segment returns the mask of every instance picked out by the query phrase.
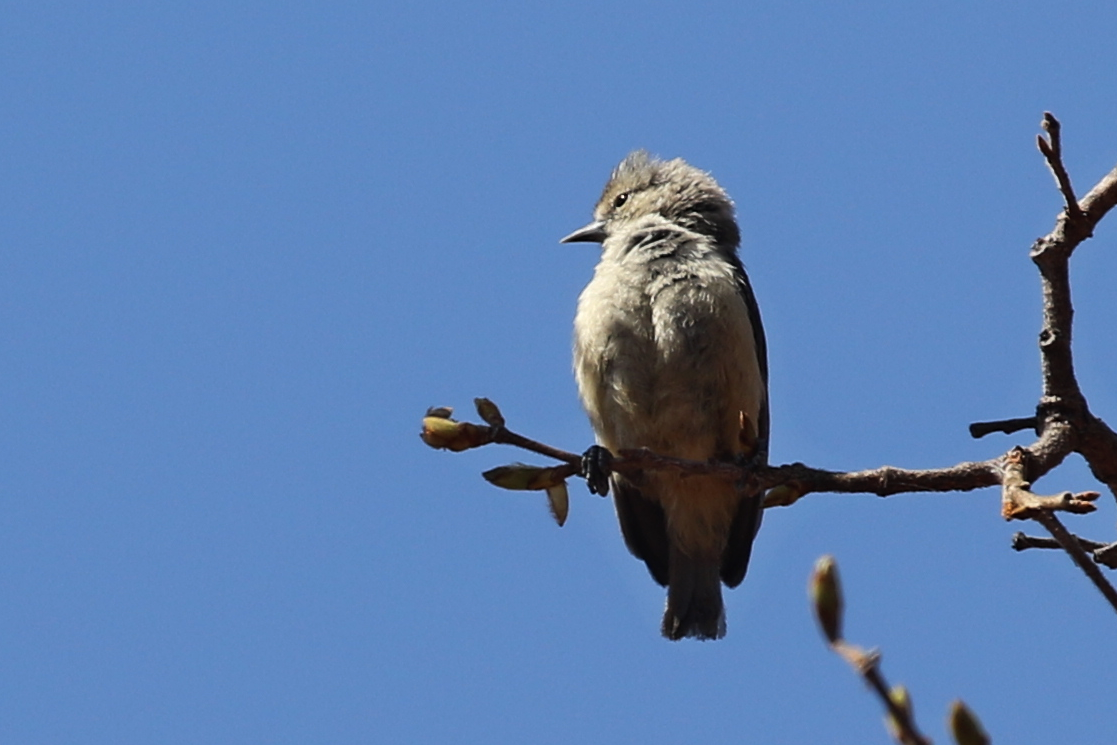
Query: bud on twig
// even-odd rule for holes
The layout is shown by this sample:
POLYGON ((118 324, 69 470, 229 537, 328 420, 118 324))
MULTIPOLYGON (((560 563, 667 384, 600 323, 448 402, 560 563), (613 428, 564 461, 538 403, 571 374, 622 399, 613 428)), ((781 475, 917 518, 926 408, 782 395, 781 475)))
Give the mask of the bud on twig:
POLYGON ((552 515, 560 527, 564 526, 569 510, 569 497, 565 478, 574 474, 575 468, 568 465, 546 468, 519 464, 491 469, 482 474, 485 479, 496 486, 511 490, 546 490, 549 506, 552 515))
MULTIPOLYGON (((901 684, 893 686, 889 691, 888 697, 893 704, 907 716, 909 721, 913 721, 913 711, 910 695, 906 687, 901 684)), ((886 727, 894 740, 904 743, 906 737, 903 728, 892 714, 888 712, 885 717, 886 727)))
MULTIPOLYGON (((458 422, 445 416, 427 415, 422 422, 421 439, 429 446, 436 449, 445 449, 458 452, 488 444, 491 440, 490 429, 466 422, 458 422)), ((437 414, 444 410, 436 410, 437 414)))
POLYGON ((496 486, 511 490, 544 490, 562 484, 572 469, 568 466, 562 466, 547 468, 517 464, 490 469, 482 474, 485 479, 496 486))
POLYGON ((494 428, 501 428, 505 426, 505 421, 497 405, 490 400, 482 397, 474 399, 475 406, 481 419, 494 428))
POLYGON ((832 556, 826 554, 817 561, 810 581, 809 592, 817 619, 826 638, 832 645, 840 641, 842 636, 843 602, 836 562, 832 556))
POLYGON ((960 745, 989 745, 990 739, 977 718, 961 700, 956 700, 951 705, 948 717, 948 724, 955 741, 960 745))

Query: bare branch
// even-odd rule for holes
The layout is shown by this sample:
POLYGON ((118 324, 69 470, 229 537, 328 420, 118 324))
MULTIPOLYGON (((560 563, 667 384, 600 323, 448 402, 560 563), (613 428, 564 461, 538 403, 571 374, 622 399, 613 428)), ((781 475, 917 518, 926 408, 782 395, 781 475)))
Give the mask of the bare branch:
POLYGON ((1117 612, 1117 592, 1094 562, 1088 556, 1075 538, 1063 525, 1052 512, 1040 511, 1033 518, 1046 528, 1075 562, 1091 580, 1113 608, 1117 612))
POLYGON ((1004 467, 1002 479, 1002 516, 1006 519, 1038 519, 1039 515, 1054 511, 1065 511, 1081 514, 1092 512, 1097 509, 1093 502, 1101 495, 1096 492, 1083 492, 1076 494, 1066 492, 1053 496, 1039 496, 1030 491, 1031 483, 1024 477, 1026 457, 1026 452, 1021 448, 1015 448, 1003 458, 1004 467))
POLYGON ((862 655, 864 661, 860 673, 870 687, 878 696, 887 709, 891 719, 898 731, 898 741, 903 745, 931 745, 931 741, 922 734, 918 729, 911 714, 910 709, 899 705, 891 694, 893 689, 889 687, 879 668, 880 656, 879 652, 871 651, 862 655))
POLYGON ((1112 569, 1117 569, 1117 542, 1115 542, 1093 550, 1093 556, 1095 561, 1112 569))
POLYGON ((520 435, 504 427, 500 427, 493 432, 492 439, 493 443, 511 445, 573 465, 579 465, 582 456, 558 449, 520 435))
POLYGON ((790 505, 806 494, 817 492, 856 493, 869 493, 884 497, 901 493, 969 491, 1000 484, 1000 470, 996 460, 980 462, 964 462, 948 468, 920 470, 901 469, 889 466, 854 472, 838 472, 812 468, 800 463, 761 468, 754 476, 764 489, 782 486, 789 488, 769 495, 765 507, 790 505))
POLYGON ((827 554, 817 561, 808 584, 808 592, 814 612, 829 648, 847 662, 878 696, 889 714, 886 722, 893 737, 902 745, 930 745, 930 741, 919 732, 914 720, 910 696, 902 686, 889 687, 880 670, 881 654, 876 650, 866 650, 845 640, 842 629, 844 622, 844 598, 836 560, 827 554))
MULTIPOLYGON (((1021 551, 1032 549, 1063 549, 1060 543, 1054 539, 1027 535, 1022 532, 1018 532, 1013 535, 1011 545, 1014 550, 1021 551)), ((1102 543, 1083 538, 1079 536, 1073 536, 1079 545, 1086 551, 1093 551, 1097 549, 1105 548, 1107 544, 1102 543)))
MULTIPOLYGON (((1117 569, 1117 543, 1107 544, 1087 539, 1074 535, 1073 537, 1084 550, 1090 553, 1095 562, 1111 569, 1117 569)), ((1030 549, 1062 549, 1061 543, 1052 538, 1045 538, 1027 535, 1018 531, 1012 538, 1012 548, 1017 551, 1022 551, 1030 549)))
POLYGON ((1037 145, 1044 156, 1055 178, 1060 191, 1065 198, 1067 213, 1071 220, 1078 221, 1083 215, 1072 187, 1069 176, 1062 161, 1060 122, 1049 112, 1045 112, 1041 125, 1050 137, 1050 143, 1041 136, 1037 136, 1037 145))
POLYGON ((1117 435, 1104 421, 1087 411, 1085 422, 1078 427, 1078 440, 1076 449, 1086 460, 1094 477, 1107 486, 1112 494, 1117 495, 1117 435))
POLYGON ((1105 215, 1111 209, 1117 205, 1117 168, 1114 168, 1095 185, 1082 199, 1080 203, 1086 219, 1092 229, 1105 215))
POLYGON ((1075 248, 1092 234, 1097 224, 1117 203, 1117 168, 1113 169, 1095 185, 1079 203, 1074 200, 1062 161, 1058 121, 1049 114, 1045 114, 1043 125, 1051 137, 1051 144, 1044 143, 1041 148, 1065 198, 1070 194, 1067 211, 1060 215, 1053 230, 1034 244, 1031 254, 1041 274, 1043 286, 1043 325, 1040 337, 1044 394, 1039 406, 1040 418, 1039 430, 1058 420, 1069 422, 1074 430, 1072 449, 1083 455, 1095 476, 1117 496, 1117 435, 1103 422, 1091 414, 1076 379, 1071 350, 1073 311, 1070 290, 1068 261, 1075 248))
POLYGON ((1025 418, 1018 418, 985 422, 974 422, 969 425, 969 432, 974 439, 979 439, 991 433, 998 432, 1009 434, 1028 429, 1035 430, 1037 423, 1037 418, 1033 416, 1025 418))

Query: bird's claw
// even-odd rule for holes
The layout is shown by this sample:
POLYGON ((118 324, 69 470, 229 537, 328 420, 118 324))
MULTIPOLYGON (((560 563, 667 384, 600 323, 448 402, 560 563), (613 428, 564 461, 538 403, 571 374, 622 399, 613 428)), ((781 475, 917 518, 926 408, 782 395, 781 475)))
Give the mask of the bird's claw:
POLYGON ((751 453, 738 456, 734 459, 737 466, 746 470, 751 471, 755 470, 767 464, 767 453, 761 452, 759 448, 755 448, 751 453))
POLYGON ((613 457, 609 450, 599 445, 594 445, 584 452, 581 462, 581 474, 586 480, 590 493, 606 496, 609 491, 609 480, 612 473, 612 463, 613 457))

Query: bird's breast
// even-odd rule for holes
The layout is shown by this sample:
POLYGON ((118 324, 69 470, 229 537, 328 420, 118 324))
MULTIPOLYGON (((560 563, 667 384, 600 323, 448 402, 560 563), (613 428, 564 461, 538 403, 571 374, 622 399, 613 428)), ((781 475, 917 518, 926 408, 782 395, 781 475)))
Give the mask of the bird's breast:
POLYGON ((730 269, 715 262, 677 262, 659 260, 636 266, 603 262, 580 297, 575 323, 575 371, 581 397, 599 439, 609 449, 646 447, 666 455, 703 460, 737 450, 741 411, 756 422, 764 394, 754 340, 746 306, 737 292, 730 269))

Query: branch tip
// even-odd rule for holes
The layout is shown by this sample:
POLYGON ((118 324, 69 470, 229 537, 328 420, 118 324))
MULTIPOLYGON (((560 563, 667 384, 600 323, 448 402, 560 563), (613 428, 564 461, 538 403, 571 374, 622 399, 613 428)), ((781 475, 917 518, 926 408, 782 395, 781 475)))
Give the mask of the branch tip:
POLYGON ((1083 213, 1076 197, 1068 174, 1062 160, 1061 141, 1061 126, 1058 120, 1049 112, 1044 112, 1041 127, 1048 133, 1049 141, 1037 135, 1037 144, 1055 178, 1058 187, 1066 202, 1066 214, 1069 220, 1076 224, 1081 224, 1083 213))
POLYGON ((1087 554, 1076 537, 1067 530, 1053 512, 1047 511, 1041 511, 1033 518, 1045 527, 1052 536, 1093 583, 1115 610, 1117 610, 1117 591, 1087 554))
POLYGON ((969 425, 969 432, 972 438, 979 439, 991 433, 998 432, 1009 434, 1027 429, 1035 430, 1037 425, 1037 418, 1033 416, 1024 418, 1016 418, 983 422, 974 422, 969 425))

